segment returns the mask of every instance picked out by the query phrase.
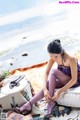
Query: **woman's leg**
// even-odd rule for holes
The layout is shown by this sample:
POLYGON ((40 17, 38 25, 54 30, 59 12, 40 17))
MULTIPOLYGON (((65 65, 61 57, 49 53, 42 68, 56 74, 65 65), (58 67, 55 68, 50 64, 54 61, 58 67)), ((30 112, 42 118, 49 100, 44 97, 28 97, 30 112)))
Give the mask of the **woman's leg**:
POLYGON ((31 110, 31 106, 36 103, 44 97, 44 94, 42 89, 41 91, 40 91, 32 97, 30 101, 26 103, 22 106, 20 108, 20 112, 23 112, 25 110, 31 110))
MULTIPOLYGON (((68 76, 64 74, 64 73, 57 69, 52 69, 49 74, 48 79, 49 83, 49 87, 48 90, 49 88, 49 93, 51 96, 51 98, 54 94, 54 92, 55 88, 59 88, 64 86, 64 85, 68 83, 68 82, 71 78, 68 76)), ((49 101, 47 108, 48 106, 47 110, 48 108, 48 110, 47 114, 51 114, 52 109, 55 105, 55 101, 53 100, 49 101)))
MULTIPOLYGON (((51 96, 51 98, 53 95, 54 94, 54 91, 56 87, 62 87, 64 85, 62 80, 64 78, 64 81, 69 78, 66 78, 67 76, 65 76, 66 75, 61 72, 61 71, 58 70, 51 70, 48 78, 48 89, 51 96), (58 81, 56 79, 58 79, 58 77, 61 79, 58 81)), ((34 104, 41 99, 44 97, 44 93, 43 93, 43 90, 42 90, 39 92, 37 94, 31 98, 30 102, 28 102, 21 107, 20 107, 20 111, 29 110, 31 109, 31 104, 33 105, 34 104), (30 104, 30 103, 32 103, 30 104)), ((51 106, 54 106, 55 105, 55 102, 54 101, 52 101, 49 103, 49 108, 51 108, 51 106)))
POLYGON ((52 97, 54 93, 55 88, 59 88, 64 86, 65 85, 70 81, 71 77, 70 77, 66 75, 61 71, 57 69, 52 69, 50 72, 49 77, 48 75, 49 87, 49 92, 51 96, 52 97))

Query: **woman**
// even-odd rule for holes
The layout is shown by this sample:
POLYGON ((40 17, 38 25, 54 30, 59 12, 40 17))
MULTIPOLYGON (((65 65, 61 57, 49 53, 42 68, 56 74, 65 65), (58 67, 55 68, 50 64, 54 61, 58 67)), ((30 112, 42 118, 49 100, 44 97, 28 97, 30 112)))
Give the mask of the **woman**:
POLYGON ((80 83, 80 65, 78 63, 77 59, 71 56, 64 51, 61 45, 60 40, 57 39, 55 40, 50 43, 49 43, 47 48, 50 58, 48 62, 47 67, 45 73, 45 79, 44 88, 38 93, 33 97, 32 98, 29 102, 25 103, 24 105, 19 108, 18 106, 16 109, 17 111, 21 113, 25 111, 29 112, 27 113, 31 112, 32 105, 36 103, 38 101, 44 97, 45 97, 48 103, 47 110, 47 115, 50 115, 52 112, 52 108, 53 110, 56 104, 56 102, 60 96, 62 92, 63 92, 72 87, 77 87, 80 83), (58 68, 57 69, 53 69, 52 67, 55 62, 58 64, 58 68), (54 94, 55 88, 60 88, 55 92, 54 94))

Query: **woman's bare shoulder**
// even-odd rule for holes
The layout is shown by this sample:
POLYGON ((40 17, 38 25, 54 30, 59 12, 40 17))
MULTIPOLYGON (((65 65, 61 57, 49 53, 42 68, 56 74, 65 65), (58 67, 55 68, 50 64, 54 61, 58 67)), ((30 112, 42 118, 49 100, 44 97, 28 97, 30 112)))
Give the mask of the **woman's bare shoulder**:
POLYGON ((75 62, 76 63, 77 63, 77 59, 73 56, 68 54, 66 54, 66 62, 65 62, 67 66, 70 66, 70 64, 75 62))
POLYGON ((70 54, 67 59, 67 62, 69 65, 73 63, 77 63, 77 59, 73 56, 70 56, 70 54))

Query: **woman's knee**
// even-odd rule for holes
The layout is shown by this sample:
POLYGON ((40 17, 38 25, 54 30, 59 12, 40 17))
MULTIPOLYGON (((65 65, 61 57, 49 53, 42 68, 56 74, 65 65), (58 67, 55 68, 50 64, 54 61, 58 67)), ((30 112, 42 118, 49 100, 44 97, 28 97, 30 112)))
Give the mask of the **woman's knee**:
POLYGON ((50 74, 49 72, 48 80, 56 79, 57 70, 55 69, 51 69, 50 74))
POLYGON ((58 72, 58 70, 56 69, 51 69, 50 74, 51 75, 56 77, 56 76, 58 72))

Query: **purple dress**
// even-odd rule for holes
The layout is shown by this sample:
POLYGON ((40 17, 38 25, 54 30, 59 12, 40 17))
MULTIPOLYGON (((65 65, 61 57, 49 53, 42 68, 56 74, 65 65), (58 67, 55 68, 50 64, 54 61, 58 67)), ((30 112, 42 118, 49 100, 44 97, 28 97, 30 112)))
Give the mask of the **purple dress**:
MULTIPOLYGON (((58 69, 61 71, 65 74, 71 77, 71 71, 70 67, 69 67, 62 65, 58 65, 58 69)), ((77 64, 77 80, 79 86, 80 84, 80 64, 78 62, 77 64)))

